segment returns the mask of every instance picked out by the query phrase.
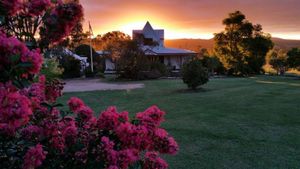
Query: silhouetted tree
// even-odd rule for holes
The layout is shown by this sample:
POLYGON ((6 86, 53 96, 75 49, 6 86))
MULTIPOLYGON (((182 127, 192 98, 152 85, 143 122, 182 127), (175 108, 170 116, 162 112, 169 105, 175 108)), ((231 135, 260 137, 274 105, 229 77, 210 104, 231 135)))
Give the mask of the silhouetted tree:
POLYGON ((218 57, 217 57, 213 55, 207 55, 205 56, 201 59, 203 66, 207 68, 210 75, 214 75, 215 73, 219 74, 223 74, 224 72, 224 68, 218 57))
POLYGON ((83 29, 82 24, 83 18, 81 21, 76 24, 70 33, 70 45, 69 45, 71 49, 74 49, 80 45, 87 36, 84 32, 83 34, 83 29))
POLYGON ((293 48, 287 52, 287 63, 290 68, 294 68, 300 70, 300 49, 298 48, 293 48))
POLYGON ((220 59, 224 66, 228 71, 229 74, 238 75, 246 75, 250 73, 260 73, 265 62, 265 57, 268 51, 273 48, 273 44, 270 35, 262 33, 262 25, 254 25, 246 19, 245 15, 240 12, 241 11, 237 11, 229 14, 229 17, 223 20, 223 25, 225 25, 225 30, 220 33, 216 33, 214 37, 215 45, 214 49, 216 54, 220 59))
POLYGON ((116 67, 117 71, 122 78, 134 79, 138 79, 138 76, 140 72, 145 71, 149 71, 150 67, 148 66, 150 65, 148 59, 145 55, 144 53, 139 47, 137 42, 132 40, 125 40, 127 41, 123 41, 122 40, 121 45, 123 47, 118 50, 119 55, 117 59, 117 63, 116 67))
POLYGON ((270 51, 267 55, 267 59, 269 63, 272 67, 272 68, 276 70, 277 74, 283 75, 285 72, 287 68, 287 57, 286 52, 285 52, 281 49, 277 49, 270 51))
POLYGON ((130 36, 122 32, 118 31, 112 31, 114 32, 109 32, 105 34, 101 37, 102 47, 102 49, 110 53, 110 57, 113 59, 118 59, 120 56, 121 48, 123 48, 127 43, 130 39, 130 36))
MULTIPOLYGON (((104 71, 105 63, 105 59, 102 57, 92 48, 93 65, 95 72, 102 72, 104 71)), ((75 53, 80 56, 85 57, 87 57, 87 60, 90 65, 91 65, 90 45, 82 44, 75 48, 75 53)), ((87 70, 90 70, 90 68, 87 68, 87 70)))

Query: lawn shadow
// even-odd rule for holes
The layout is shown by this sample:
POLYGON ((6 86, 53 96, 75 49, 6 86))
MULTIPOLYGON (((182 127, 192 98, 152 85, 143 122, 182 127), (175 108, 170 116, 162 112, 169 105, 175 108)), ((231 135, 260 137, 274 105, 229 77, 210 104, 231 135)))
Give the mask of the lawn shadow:
POLYGON ((194 90, 192 89, 186 88, 188 89, 181 89, 173 90, 172 94, 173 93, 203 93, 207 92, 212 91, 211 89, 203 88, 198 88, 194 90))

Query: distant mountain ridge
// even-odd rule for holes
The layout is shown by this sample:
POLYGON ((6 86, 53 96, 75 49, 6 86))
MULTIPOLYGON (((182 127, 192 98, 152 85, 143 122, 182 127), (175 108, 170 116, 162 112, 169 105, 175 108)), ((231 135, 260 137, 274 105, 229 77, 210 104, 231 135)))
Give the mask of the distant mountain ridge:
MULTIPOLYGON (((200 46, 202 48, 207 48, 208 50, 212 50, 214 45, 214 43, 213 39, 166 39, 165 42, 165 46, 168 47, 178 48, 182 49, 186 49, 195 51, 199 50, 200 46)), ((273 37, 272 40, 275 43, 275 47, 281 48, 287 50, 288 50, 294 47, 300 47, 300 40, 290 40, 273 37)))

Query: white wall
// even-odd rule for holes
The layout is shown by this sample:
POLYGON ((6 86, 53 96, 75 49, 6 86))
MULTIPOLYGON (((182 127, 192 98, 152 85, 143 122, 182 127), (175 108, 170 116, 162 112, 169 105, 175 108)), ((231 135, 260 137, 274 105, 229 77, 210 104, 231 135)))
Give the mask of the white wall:
POLYGON ((172 68, 174 67, 176 69, 181 69, 182 64, 183 64, 185 59, 184 58, 186 57, 182 56, 165 56, 164 59, 164 64, 168 66, 172 66, 172 68))

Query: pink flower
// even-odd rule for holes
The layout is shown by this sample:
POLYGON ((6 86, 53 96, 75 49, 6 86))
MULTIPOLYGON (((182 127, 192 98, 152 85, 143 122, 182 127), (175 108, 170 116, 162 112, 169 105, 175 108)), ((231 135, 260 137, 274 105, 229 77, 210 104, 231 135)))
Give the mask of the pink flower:
POLYGON ((148 131, 146 127, 139 125, 137 126, 132 124, 128 122, 118 125, 120 126, 115 130, 116 134, 120 140, 123 146, 127 148, 135 148, 141 150, 145 149, 146 148, 150 145, 151 141, 148 135, 148 131))
POLYGON ((39 49, 35 49, 37 50, 27 51, 27 53, 21 56, 21 61, 24 62, 28 62, 32 64, 28 69, 28 73, 32 74, 36 74, 39 73, 40 70, 42 66, 43 60, 40 54, 40 50, 39 49))
POLYGON ((27 4, 26 2, 26 6, 28 9, 28 15, 31 16, 37 16, 42 14, 51 4, 50 0, 30 0, 30 2, 29 0, 27 4))
POLYGON ((169 136, 168 133, 163 129, 160 128, 156 129, 153 136, 152 135, 153 143, 153 144, 151 148, 153 150, 159 151, 161 153, 169 154, 174 155, 176 154, 179 148, 177 143, 174 139, 174 138, 169 136))
POLYGON ((114 149, 114 145, 116 144, 107 137, 103 136, 101 139, 101 151, 103 152, 101 152, 103 156, 107 166, 116 165, 117 163, 117 153, 114 149))
POLYGON ((68 35, 73 28, 80 20, 83 16, 83 9, 81 5, 75 2, 69 2, 67 3, 58 3, 58 4, 55 9, 51 12, 50 16, 45 20, 45 32, 41 34, 42 38, 45 39, 49 40, 50 42, 55 43, 60 42, 64 37, 68 35))
POLYGON ((42 132, 43 132, 42 128, 39 127, 35 125, 29 125, 29 126, 21 130, 21 133, 22 137, 28 140, 32 140, 33 138, 33 140, 38 139, 42 136, 42 132))
POLYGON ((60 136, 55 136, 50 139, 49 142, 51 146, 52 147, 57 150, 61 153, 63 153, 65 148, 65 140, 62 136, 58 135, 60 136))
POLYGON ((109 108, 100 114, 100 115, 97 122, 99 128, 103 130, 112 130, 118 126, 119 122, 119 116, 116 107, 109 107, 109 108))
POLYGON ((77 136, 77 128, 74 126, 68 126, 70 127, 66 127, 63 131, 63 136, 66 142, 68 142, 71 146, 74 142, 75 143, 77 136))
POLYGON ((76 113, 79 111, 81 107, 85 106, 84 102, 80 99, 76 97, 71 97, 68 102, 69 109, 73 112, 76 113))
MULTIPOLYGON (((11 131, 15 131, 15 130, 23 125, 27 124, 30 118, 30 115, 32 115, 32 112, 30 100, 26 97, 17 92, 11 92, 13 93, 5 92, 7 93, 3 96, 5 97, 0 97, 0 123, 2 127, 7 129, 11 131)), ((0 90, 5 90, 7 89, 0 88, 0 90)))
POLYGON ((93 118, 93 110, 90 108, 86 106, 81 107, 78 111, 78 116, 83 122, 87 122, 93 118))
POLYGON ((11 68, 20 69, 22 74, 17 76, 23 77, 21 78, 28 77, 28 75, 32 75, 36 74, 40 71, 42 64, 42 57, 40 54, 39 50, 35 50, 31 51, 21 42, 15 38, 13 37, 7 37, 4 33, 0 33, 0 51, 1 55, 0 62, 0 72, 6 71, 10 71, 11 68), (26 64, 30 63, 31 65, 30 66, 22 67, 18 65, 27 63, 26 64))
POLYGON ((143 168, 144 169, 166 169, 168 168, 168 164, 162 159, 159 156, 158 158, 158 153, 154 152, 146 152, 144 159, 143 168))
POLYGON ((165 112, 161 111, 157 106, 153 106, 147 109, 143 112, 139 113, 137 113, 136 118, 137 119, 139 120, 141 124, 146 126, 150 129, 152 129, 159 126, 162 121, 163 123, 164 119, 165 112))
POLYGON ((55 102, 58 97, 62 96, 62 91, 64 87, 64 83, 57 79, 54 79, 46 83, 45 93, 46 97, 46 100, 50 102, 55 102))
POLYGON ((119 168, 123 169, 127 169, 129 165, 134 163, 135 162, 139 159, 139 158, 138 154, 139 156, 138 150, 134 149, 127 149, 119 151, 117 156, 118 160, 118 164, 119 168))
POLYGON ((87 161, 88 150, 85 148, 81 149, 81 150, 76 152, 75 154, 75 158, 81 162, 85 164, 87 161))
POLYGON ((62 130, 62 135, 64 138, 67 145, 71 145, 75 143, 77 138, 78 132, 77 125, 76 127, 75 121, 73 117, 66 116, 66 118, 65 116, 59 124, 61 132, 62 130))
POLYGON ((44 159, 45 161, 47 152, 45 150, 44 152, 41 144, 37 144, 35 147, 31 147, 27 152, 24 157, 24 160, 23 169, 32 169, 41 166, 44 159))

